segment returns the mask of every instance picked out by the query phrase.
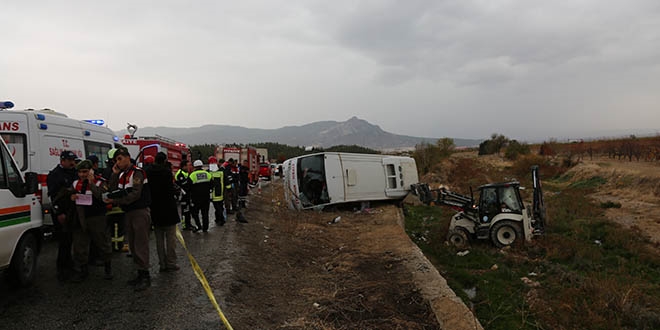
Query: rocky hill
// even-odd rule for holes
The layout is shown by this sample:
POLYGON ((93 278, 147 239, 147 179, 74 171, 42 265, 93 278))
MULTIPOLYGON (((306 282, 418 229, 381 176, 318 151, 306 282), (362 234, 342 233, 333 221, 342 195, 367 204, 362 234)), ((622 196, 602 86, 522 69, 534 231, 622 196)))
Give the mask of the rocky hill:
MULTIPOLYGON (((192 145, 209 143, 214 144, 273 142, 295 146, 308 146, 329 147, 337 145, 358 145, 378 150, 411 148, 424 141, 434 143, 439 137, 417 137, 393 134, 383 130, 378 126, 353 116, 348 120, 343 122, 329 121, 321 121, 299 126, 287 126, 276 129, 261 129, 224 125, 207 125, 191 128, 153 127, 140 127, 136 136, 149 136, 160 135, 192 145)), ((455 146, 477 146, 481 140, 459 139, 454 138, 455 146)), ((124 135, 127 131, 120 131, 120 136, 124 135)))

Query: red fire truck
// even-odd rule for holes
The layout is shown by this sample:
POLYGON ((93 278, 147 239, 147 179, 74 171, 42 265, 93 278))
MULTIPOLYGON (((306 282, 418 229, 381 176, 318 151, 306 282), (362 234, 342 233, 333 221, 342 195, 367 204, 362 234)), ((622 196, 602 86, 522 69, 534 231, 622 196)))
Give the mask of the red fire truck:
POLYGON ((134 137, 135 133, 137 130, 137 125, 129 125, 127 128, 130 134, 125 135, 121 142, 129 151, 132 157, 138 157, 136 163, 143 163, 146 156, 150 156, 155 157, 157 153, 162 151, 167 154, 168 160, 172 165, 173 173, 179 170, 181 161, 187 158, 190 153, 189 147, 184 143, 178 142, 168 138, 163 137, 159 135, 152 136, 134 137))
POLYGON ((244 160, 248 161, 250 172, 252 177, 256 179, 259 168, 259 156, 257 152, 256 148, 248 146, 240 147, 223 147, 221 146, 216 149, 216 156, 219 160, 221 158, 226 161, 232 158, 237 161, 237 163, 242 165, 244 160))

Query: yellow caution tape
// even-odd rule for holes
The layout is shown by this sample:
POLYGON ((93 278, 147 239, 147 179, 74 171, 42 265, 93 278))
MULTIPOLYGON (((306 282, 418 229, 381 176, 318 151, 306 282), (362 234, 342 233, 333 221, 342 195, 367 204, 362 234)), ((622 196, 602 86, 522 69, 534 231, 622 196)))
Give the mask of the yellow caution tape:
POLYGON ((229 330, 233 330, 232 326, 231 326, 221 310, 218 304, 207 280, 202 270, 199 266, 195 259, 190 252, 187 247, 183 237, 177 225, 176 230, 176 235, 179 241, 182 245, 186 251, 194 272, 196 276, 202 285, 207 294, 207 295, 218 313, 225 326, 229 330))

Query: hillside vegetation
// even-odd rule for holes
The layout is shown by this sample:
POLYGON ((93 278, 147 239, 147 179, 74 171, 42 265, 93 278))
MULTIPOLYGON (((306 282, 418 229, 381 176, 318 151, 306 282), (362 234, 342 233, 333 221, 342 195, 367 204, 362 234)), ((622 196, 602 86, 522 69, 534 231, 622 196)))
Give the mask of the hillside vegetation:
MULTIPOLYGON (((660 329, 660 257, 656 237, 660 221, 641 221, 645 219, 658 219, 654 214, 658 204, 660 176, 633 170, 638 165, 658 169, 656 163, 643 163, 644 157, 621 158, 608 156, 606 147, 598 149, 592 146, 591 160, 585 159, 586 152, 579 159, 575 144, 563 145, 556 144, 551 156, 524 155, 511 162, 499 155, 477 156, 475 152, 460 152, 439 161, 421 179, 435 186, 442 184, 457 192, 469 195, 469 188, 491 182, 517 180, 530 189, 522 191, 527 206, 531 198, 531 182, 529 169, 532 164, 540 165, 548 217, 546 234, 523 246, 499 250, 487 241, 472 242, 468 255, 456 255, 461 251, 447 245, 445 239, 453 210, 444 207, 410 206, 406 208, 406 231, 433 262, 454 290, 471 307, 485 329, 660 329), (616 220, 622 217, 630 220, 627 224, 616 220)), ((627 146, 627 141, 597 142, 602 145, 627 146)), ((587 143, 578 144, 581 150, 590 150, 587 143)))

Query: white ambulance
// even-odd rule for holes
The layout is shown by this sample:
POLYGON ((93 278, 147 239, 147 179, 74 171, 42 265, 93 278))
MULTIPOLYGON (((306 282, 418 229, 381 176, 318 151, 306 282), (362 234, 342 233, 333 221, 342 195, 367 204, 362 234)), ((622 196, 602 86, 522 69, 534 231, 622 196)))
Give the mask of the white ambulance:
POLYGON ((43 215, 40 203, 35 194, 38 188, 37 173, 26 173, 25 180, 18 165, 12 156, 4 141, 0 141, 0 270, 9 269, 11 279, 16 283, 22 286, 26 286, 32 283, 35 277, 37 258, 41 245, 41 231, 43 215))
MULTIPOLYGON (((18 165, 21 172, 36 172, 38 176, 39 188, 36 196, 41 200, 43 212, 47 214, 50 210, 50 202, 47 189, 47 175, 59 162, 59 155, 64 150, 70 150, 83 160, 91 155, 96 155, 99 159, 99 166, 103 169, 107 159, 107 153, 115 144, 119 140, 109 128, 101 126, 103 121, 86 121, 69 118, 64 114, 48 109, 38 110, 29 109, 25 110, 0 110, 0 134, 18 165)), ((50 215, 44 217, 44 224, 49 225, 53 223, 50 215)))
POLYGON ((372 154, 363 154, 336 152, 324 152, 297 157, 286 160, 283 165, 285 198, 290 208, 299 209, 322 208, 329 205, 352 202, 369 201, 393 199, 402 199, 408 194, 411 184, 418 183, 418 176, 415 159, 408 157, 372 154))

